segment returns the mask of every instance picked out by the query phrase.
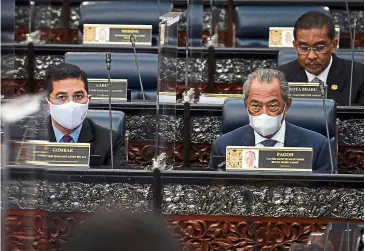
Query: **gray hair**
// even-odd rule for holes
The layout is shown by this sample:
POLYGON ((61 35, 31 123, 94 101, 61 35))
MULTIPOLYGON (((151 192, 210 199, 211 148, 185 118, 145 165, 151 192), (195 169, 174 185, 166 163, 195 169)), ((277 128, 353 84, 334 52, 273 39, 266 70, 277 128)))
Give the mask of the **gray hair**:
POLYGON ((281 89, 281 93, 284 100, 286 102, 290 96, 289 86, 284 74, 280 71, 272 69, 259 69, 249 75, 243 85, 243 90, 244 100, 248 100, 247 99, 249 95, 250 86, 253 80, 256 79, 261 82, 264 82, 268 84, 272 83, 275 79, 279 80, 281 89))

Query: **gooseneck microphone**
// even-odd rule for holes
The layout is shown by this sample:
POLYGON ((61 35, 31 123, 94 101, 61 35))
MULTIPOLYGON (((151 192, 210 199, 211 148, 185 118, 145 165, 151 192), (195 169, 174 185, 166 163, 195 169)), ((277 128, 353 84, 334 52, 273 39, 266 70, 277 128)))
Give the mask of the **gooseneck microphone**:
MULTIPOLYGON (((351 43, 352 55, 351 65, 350 80, 349 97, 349 106, 353 105, 352 104, 352 95, 353 77, 354 70, 355 52, 355 40, 356 30, 357 18, 354 18, 354 27, 352 41, 351 39, 352 45, 351 43)), ((350 29, 351 31, 351 26, 350 29)))
POLYGON ((325 84, 322 80, 320 86, 321 90, 321 94, 323 103, 324 116, 325 120, 326 131, 327 141, 329 150, 331 169, 331 174, 333 174, 335 169, 334 170, 333 156, 331 144, 329 132, 328 120, 327 115, 327 111, 325 101, 325 90, 326 92, 325 85, 325 84))
POLYGON ((106 62, 108 78, 109 99, 109 124, 110 142, 111 160, 111 167, 113 170, 114 166, 114 159, 113 148, 112 129, 112 121, 111 102, 111 85, 110 81, 111 77, 110 78, 111 64, 111 54, 112 53, 108 52, 106 54, 106 62))
POLYGON ((138 59, 135 46, 135 40, 136 40, 134 35, 131 35, 130 37, 130 41, 132 44, 133 49, 135 58, 135 62, 136 66, 139 79, 140 86, 142 94, 143 101, 145 101, 145 95, 143 86, 141 78, 141 76, 139 68, 138 59))

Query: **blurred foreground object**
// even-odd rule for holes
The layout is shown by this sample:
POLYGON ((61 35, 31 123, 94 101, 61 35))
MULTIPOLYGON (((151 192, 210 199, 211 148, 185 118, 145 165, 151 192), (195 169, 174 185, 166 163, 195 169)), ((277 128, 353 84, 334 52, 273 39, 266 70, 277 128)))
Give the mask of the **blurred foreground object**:
POLYGON ((97 213, 87 220, 80 227, 76 229, 76 234, 70 241, 67 251, 101 251, 99 250, 108 251, 174 251, 180 250, 178 244, 169 233, 165 225, 163 220, 160 216, 151 214, 149 215, 141 215, 122 212, 102 212, 97 213))

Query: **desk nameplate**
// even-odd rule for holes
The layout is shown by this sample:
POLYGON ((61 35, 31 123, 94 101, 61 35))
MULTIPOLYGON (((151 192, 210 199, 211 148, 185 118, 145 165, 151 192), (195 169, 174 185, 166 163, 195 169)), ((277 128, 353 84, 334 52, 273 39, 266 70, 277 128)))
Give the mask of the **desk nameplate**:
POLYGON ((27 141, 25 142, 15 142, 18 155, 16 162, 18 164, 30 164, 34 165, 55 166, 89 166, 90 158, 90 143, 53 143, 45 141, 27 141))
POLYGON ((132 34, 135 38, 135 45, 152 45, 152 25, 123 25, 101 24, 84 24, 83 33, 83 44, 124 44, 131 45, 131 41, 130 38, 132 34))
POLYGON ((320 99, 322 98, 320 84, 318 83, 305 83, 293 82, 289 82, 290 95, 294 98, 298 98, 315 99, 320 99))
MULTIPOLYGON (((108 80, 106 79, 88 79, 88 85, 89 93, 91 96, 91 100, 99 100, 108 101, 109 99, 109 91, 108 80)), ((111 98, 112 102, 115 101, 127 101, 127 93, 128 83, 127 79, 112 79, 110 80, 111 88, 111 98)))
MULTIPOLYGON (((270 27, 269 30, 269 47, 289 48, 293 48, 294 47, 293 43, 294 39, 293 30, 294 32, 294 27, 270 27)), ((337 28, 335 28, 335 37, 340 40, 340 30, 337 26, 337 28)), ((336 48, 339 48, 339 44, 338 47, 336 48)))
POLYGON ((234 146, 227 146, 226 151, 226 171, 250 170, 253 171, 257 170, 284 171, 299 171, 312 172, 312 148, 267 147, 256 147, 234 146))

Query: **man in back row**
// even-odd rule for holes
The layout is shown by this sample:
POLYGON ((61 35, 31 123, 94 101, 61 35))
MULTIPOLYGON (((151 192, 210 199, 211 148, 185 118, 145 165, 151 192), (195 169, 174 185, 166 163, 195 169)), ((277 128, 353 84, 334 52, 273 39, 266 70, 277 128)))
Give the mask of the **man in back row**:
POLYGON ((288 83, 283 73, 279 71, 271 69, 260 69, 249 75, 243 86, 244 101, 249 117, 250 124, 246 125, 219 137, 213 142, 211 152, 210 165, 213 166, 213 156, 225 156, 227 146, 277 147, 309 147, 313 149, 312 170, 317 173, 331 173, 331 168, 328 145, 326 137, 316 132, 299 127, 289 123, 285 119, 292 102, 290 95, 288 83))
MULTIPOLYGON (((90 143, 90 154, 99 156, 101 165, 105 168, 111 165, 111 154, 109 130, 99 125, 87 118, 88 106, 90 98, 88 94, 88 82, 86 73, 77 66, 72 64, 63 63, 53 67, 47 71, 46 76, 47 100, 49 107, 50 117, 48 123, 48 140, 51 142, 66 143, 90 143)), ((113 131, 113 152, 114 168, 122 168, 126 161, 124 146, 122 137, 120 133, 113 131)))
MULTIPOLYGON (((327 98, 336 100, 337 105, 345 106, 349 105, 351 69, 351 61, 345 60, 338 57, 334 54, 337 48, 339 42, 335 35, 335 28, 331 18, 323 13, 316 11, 311 11, 301 16, 295 24, 294 31, 294 39, 293 44, 297 53, 298 59, 277 68, 284 73, 288 82, 306 82, 323 83, 327 85, 327 98)), ((356 62, 354 64, 351 105, 364 105, 364 65, 356 62)))

